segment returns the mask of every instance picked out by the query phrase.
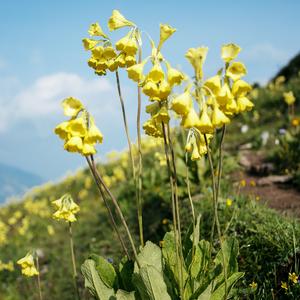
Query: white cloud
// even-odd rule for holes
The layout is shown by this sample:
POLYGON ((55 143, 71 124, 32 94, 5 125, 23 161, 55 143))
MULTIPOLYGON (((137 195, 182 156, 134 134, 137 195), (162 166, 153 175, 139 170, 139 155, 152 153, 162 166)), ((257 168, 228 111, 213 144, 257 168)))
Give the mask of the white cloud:
MULTIPOLYGON (((86 104, 91 103, 102 95, 106 98, 113 94, 113 88, 108 79, 104 78, 100 78, 89 80, 83 78, 75 74, 61 72, 39 78, 30 86, 23 88, 17 88, 17 82, 12 82, 8 85, 3 79, 0 82, 0 87, 5 88, 0 91, 0 103, 1 107, 0 114, 0 132, 6 130, 10 125, 16 121, 24 119, 29 119, 33 121, 36 119, 47 118, 54 114, 58 114, 61 110, 60 104, 61 100, 69 96, 73 96, 80 99, 86 104)), ((110 111, 112 108, 108 100, 101 104, 101 111, 110 111)))

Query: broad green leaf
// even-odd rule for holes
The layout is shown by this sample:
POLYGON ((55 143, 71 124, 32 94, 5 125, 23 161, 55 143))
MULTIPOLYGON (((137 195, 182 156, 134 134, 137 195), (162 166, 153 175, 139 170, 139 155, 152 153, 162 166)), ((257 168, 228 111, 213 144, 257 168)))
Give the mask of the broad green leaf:
POLYGON ((116 294, 116 300, 133 300, 137 299, 135 297, 135 292, 129 292, 122 290, 119 289, 116 294))
POLYGON ((105 283, 107 287, 114 287, 116 282, 116 278, 117 278, 115 270, 113 266, 104 258, 100 256, 93 254, 89 257, 94 260, 96 265, 96 269, 102 281, 105 283))
POLYGON ((204 291, 198 296, 197 300, 210 300, 212 289, 212 283, 210 283, 204 291))
POLYGON ((200 226, 201 214, 199 214, 196 221, 195 230, 191 236, 191 241, 192 241, 194 246, 197 245, 198 245, 200 238, 200 226))
POLYGON ((108 300, 106 299, 112 300, 116 299, 115 296, 114 290, 111 288, 107 287, 104 283, 100 278, 96 269, 96 265, 94 260, 90 259, 88 259, 82 264, 81 269, 82 273, 85 279, 85 287, 90 291, 93 296, 100 300, 108 300))
POLYGON ((167 291, 167 287, 162 274, 154 266, 148 265, 149 266, 144 266, 140 269, 139 274, 142 281, 143 282, 150 300, 171 300, 171 298, 168 293, 167 291))
MULTIPOLYGON (((158 246, 153 243, 149 241, 147 241, 145 246, 140 250, 142 251, 138 254, 138 258, 140 265, 140 267, 146 266, 148 265, 153 266, 160 272, 162 272, 162 255, 161 250, 158 246)), ((136 263, 135 262, 134 271, 136 273, 137 273, 139 268, 138 267, 136 263)))
MULTIPOLYGON (((242 272, 237 272, 233 274, 227 279, 227 291, 228 295, 231 289, 236 283, 238 280, 244 276, 244 273, 242 272)), ((225 283, 222 283, 212 294, 210 300, 220 300, 224 299, 225 295, 225 283)))
POLYGON ((122 285, 120 286, 126 290, 133 290, 134 288, 132 282, 132 278, 134 267, 134 262, 130 260, 127 259, 127 257, 124 257, 119 264, 119 280, 122 285))

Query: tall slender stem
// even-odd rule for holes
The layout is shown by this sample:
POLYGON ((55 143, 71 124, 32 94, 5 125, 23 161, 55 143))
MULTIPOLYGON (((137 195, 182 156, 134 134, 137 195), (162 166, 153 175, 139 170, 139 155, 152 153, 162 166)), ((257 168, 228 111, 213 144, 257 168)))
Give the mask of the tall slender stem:
POLYGON ((121 244, 123 250, 128 259, 130 260, 130 256, 122 237, 114 218, 113 214, 107 200, 104 192, 102 188, 101 184, 99 184, 98 180, 97 180, 93 164, 91 162, 87 156, 86 159, 90 168, 91 172, 93 176, 98 189, 105 205, 108 212, 111 223, 113 228, 117 234, 119 240, 121 244))
POLYGON ((39 300, 43 300, 41 285, 40 274, 39 262, 38 255, 36 255, 36 263, 38 272, 37 277, 37 282, 39 294, 39 300))
MULTIPOLYGON (((137 195, 138 193, 137 199, 138 221, 139 225, 140 241, 141 245, 144 246, 143 227, 142 206, 142 160, 141 139, 141 100, 142 102, 141 95, 141 88, 139 83, 138 85, 138 98, 137 119, 137 134, 138 156, 138 166, 137 187, 137 195)), ((139 45, 138 56, 138 63, 142 63, 142 50, 141 45, 139 45)))
POLYGON ((92 163, 95 173, 96 179, 99 180, 100 184, 102 185, 104 189, 111 199, 114 206, 118 214, 122 224, 123 225, 127 235, 132 248, 135 259, 135 260, 140 268, 140 264, 138 260, 136 248, 131 234, 130 232, 127 224, 118 202, 108 187, 105 183, 102 177, 98 171, 97 169, 92 155, 91 154, 91 159, 92 163))
POLYGON ((71 256, 73 271, 73 277, 74 285, 76 293, 76 298, 79 300, 80 298, 80 297, 77 280, 76 260, 75 255, 74 246, 73 237, 72 228, 72 224, 73 223, 69 222, 69 232, 70 246, 71 256))
POLYGON ((179 252, 180 252, 179 247, 178 228, 176 212, 175 195, 174 183, 173 176, 173 172, 171 166, 169 155, 168 142, 167 134, 166 133, 165 125, 162 121, 163 136, 164 140, 164 147, 167 165, 170 184, 171 190, 172 208, 173 224, 174 230, 175 246, 176 260, 176 264, 178 268, 178 272, 179 288, 181 297, 182 299, 183 292, 182 271, 182 270, 179 252))
POLYGON ((227 299, 228 284, 227 281, 227 269, 225 260, 225 256, 223 250, 223 245, 221 232, 220 225, 218 217, 218 209, 217 192, 217 188, 212 159, 211 155, 211 151, 207 140, 206 134, 204 134, 205 143, 207 148, 207 154, 208 156, 212 179, 213 193, 213 201, 214 215, 215 223, 217 228, 218 238, 220 243, 223 267, 224 276, 225 288, 225 295, 224 299, 227 299))

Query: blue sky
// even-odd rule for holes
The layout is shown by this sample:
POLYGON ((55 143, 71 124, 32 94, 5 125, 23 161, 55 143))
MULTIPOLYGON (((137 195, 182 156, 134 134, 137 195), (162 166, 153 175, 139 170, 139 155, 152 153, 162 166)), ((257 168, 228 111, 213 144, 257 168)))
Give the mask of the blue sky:
MULTIPOLYGON (((84 164, 82 157, 63 151, 62 144, 53 133, 53 127, 64 118, 60 109, 60 101, 70 95, 80 98, 94 114, 98 125, 104 133, 105 141, 98 149, 102 156, 109 151, 126 147, 126 142, 122 125, 120 109, 113 75, 102 78, 96 77, 86 63, 88 55, 82 48, 81 39, 86 36, 89 24, 98 21, 104 29, 113 8, 119 9, 127 18, 132 20, 157 40, 159 33, 159 23, 169 23, 178 30, 164 47, 164 54, 174 65, 189 73, 191 70, 184 58, 185 51, 190 47, 205 45, 210 48, 205 68, 206 76, 213 75, 221 65, 220 54, 220 46, 225 43, 232 42, 239 44, 243 49, 239 57, 248 67, 247 79, 251 82, 257 81, 264 83, 283 65, 300 50, 299 20, 300 1, 259 1, 255 0, 247 1, 115 1, 73 1, 69 0, 33 1, 1 1, 0 3, 0 34, 1 38, 0 59, 0 162, 16 166, 37 174, 46 179, 56 179, 84 164)), ((130 125, 133 138, 136 106, 136 98, 134 85, 126 79, 126 73, 121 76, 130 125)), ((112 39, 116 39, 127 31, 126 30, 111 34, 112 39)))

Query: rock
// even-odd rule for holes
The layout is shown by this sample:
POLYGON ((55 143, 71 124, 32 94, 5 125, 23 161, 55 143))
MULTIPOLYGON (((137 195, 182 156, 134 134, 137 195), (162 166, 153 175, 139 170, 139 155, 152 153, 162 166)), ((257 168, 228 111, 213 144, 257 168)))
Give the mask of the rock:
POLYGON ((264 177, 260 179, 257 181, 257 185, 262 186, 271 185, 275 183, 286 183, 292 180, 292 176, 288 175, 272 175, 270 176, 264 177))

